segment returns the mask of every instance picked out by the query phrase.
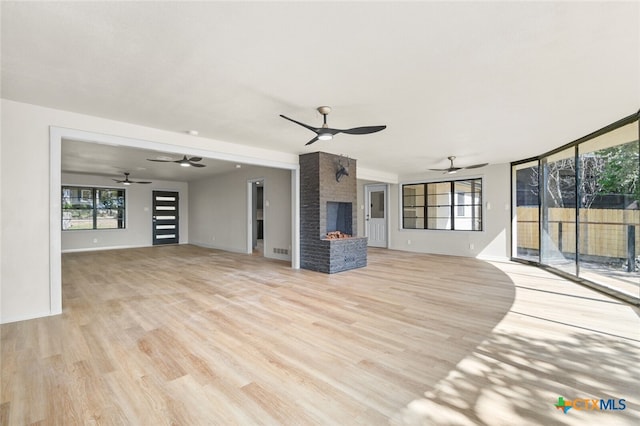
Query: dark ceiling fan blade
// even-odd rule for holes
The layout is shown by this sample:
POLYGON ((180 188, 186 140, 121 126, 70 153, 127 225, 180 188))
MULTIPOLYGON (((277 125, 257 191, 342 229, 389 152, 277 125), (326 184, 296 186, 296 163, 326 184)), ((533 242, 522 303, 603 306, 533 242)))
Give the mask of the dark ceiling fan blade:
POLYGON ((308 145, 310 145, 319 140, 317 136, 315 137, 311 140, 305 144, 305 146, 308 145))
POLYGON ((463 167, 465 169, 473 169, 483 167, 488 165, 490 163, 481 163, 483 164, 479 164, 463 167))
POLYGON ((207 166, 203 164, 193 163, 190 162, 190 165, 193 167, 200 168, 205 167, 207 166))
POLYGON ((457 171, 462 169, 464 168, 458 167, 448 167, 450 168, 438 169, 432 168, 427 170, 434 171, 448 172, 457 171))
POLYGON ((111 179, 117 183, 121 183, 125 182, 125 180, 111 179))
POLYGON ((149 181, 130 181, 128 182, 139 184, 150 184, 153 182, 149 181))
POLYGON ((342 130, 338 131, 340 132, 348 134, 354 134, 358 135, 365 134, 369 134, 373 133, 378 132, 385 129, 388 126, 384 125, 380 125, 382 126, 367 126, 354 128, 350 129, 342 130))
POLYGON ((192 157, 187 160, 190 162, 197 162, 202 161, 202 158, 200 157, 192 157))
POLYGON ((280 114, 281 117, 295 123, 312 131, 316 133, 318 133, 321 129, 313 127, 295 120, 280 114))
POLYGON ((158 162, 174 162, 174 160, 168 160, 152 159, 147 159, 147 161, 158 162))

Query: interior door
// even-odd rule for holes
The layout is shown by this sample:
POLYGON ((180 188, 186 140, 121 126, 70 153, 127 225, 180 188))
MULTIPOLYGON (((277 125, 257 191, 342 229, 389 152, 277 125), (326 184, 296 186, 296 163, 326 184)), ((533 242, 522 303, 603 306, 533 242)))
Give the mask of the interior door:
POLYGON ((388 248, 387 241, 387 221, 388 217, 387 210, 388 210, 386 193, 387 189, 386 185, 366 185, 365 190, 366 205, 365 212, 365 231, 368 238, 368 246, 388 248))
POLYGON ((177 244, 179 241, 179 192, 157 191, 153 191, 153 217, 152 221, 153 231, 153 245, 172 244, 177 244))

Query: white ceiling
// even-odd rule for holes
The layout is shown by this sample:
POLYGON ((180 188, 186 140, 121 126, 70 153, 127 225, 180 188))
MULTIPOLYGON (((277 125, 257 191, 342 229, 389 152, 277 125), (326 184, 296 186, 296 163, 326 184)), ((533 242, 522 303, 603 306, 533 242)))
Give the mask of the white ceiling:
MULTIPOLYGON (((355 157, 363 167, 402 175, 448 165, 447 156, 457 155, 457 165, 507 162, 533 156, 566 143, 637 111, 640 104, 640 2, 105 2, 2 2, 2 98, 72 111, 179 132, 197 128, 202 137, 294 153, 320 150, 355 157), (372 135, 343 135, 305 147, 314 134, 277 116, 282 114, 312 125, 321 125, 318 105, 330 105, 329 126, 340 128, 386 124, 388 129, 372 135)), ((130 155, 126 153, 114 159, 113 169, 135 166, 115 164, 130 155)))
MULTIPOLYGON (((207 158, 195 162, 206 166, 201 168, 191 167, 183 167, 176 163, 170 162, 158 162, 148 161, 149 159, 174 161, 183 159, 185 154, 179 154, 113 145, 93 143, 73 140, 62 140, 61 170, 65 172, 115 177, 119 179, 124 179, 124 173, 129 172, 131 180, 144 180, 155 179, 171 181, 189 181, 201 179, 217 174, 227 173, 240 167, 251 167, 245 165, 207 158)), ((188 154, 187 158, 195 157, 188 154)))

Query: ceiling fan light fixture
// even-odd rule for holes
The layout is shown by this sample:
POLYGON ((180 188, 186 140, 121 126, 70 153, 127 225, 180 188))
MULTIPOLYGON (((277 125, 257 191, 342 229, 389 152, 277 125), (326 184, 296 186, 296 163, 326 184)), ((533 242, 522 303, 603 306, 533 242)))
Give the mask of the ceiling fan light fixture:
POLYGON ((444 173, 448 174, 456 174, 457 172, 457 170, 448 170, 448 171, 444 173))
POLYGON ((330 128, 327 123, 327 115, 331 112, 331 108, 327 106, 322 106, 317 108, 318 112, 323 116, 323 122, 322 127, 316 127, 305 124, 280 114, 280 117, 297 124, 315 133, 316 136, 304 145, 309 145, 314 143, 319 140, 324 141, 332 140, 334 136, 341 133, 357 135, 363 135, 378 132, 385 129, 387 125, 377 126, 367 126, 348 129, 340 129, 330 128))
POLYGON ((127 181, 121 183, 124 183, 122 184, 127 186, 132 184, 130 183, 132 182, 127 181))
POLYGON ((181 162, 180 165, 182 167, 190 167, 191 165, 187 162, 181 162))

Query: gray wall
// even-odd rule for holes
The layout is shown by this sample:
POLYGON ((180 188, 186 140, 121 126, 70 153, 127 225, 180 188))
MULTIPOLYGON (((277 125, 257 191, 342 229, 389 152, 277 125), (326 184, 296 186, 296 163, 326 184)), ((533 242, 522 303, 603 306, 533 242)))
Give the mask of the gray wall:
POLYGON ((264 253, 265 257, 291 261, 291 172, 287 170, 260 167, 245 166, 235 171, 190 183, 189 226, 189 243, 202 246, 247 254, 247 228, 252 219, 248 211, 248 186, 248 180, 264 178, 264 253), (274 248, 287 250, 288 254, 274 253, 274 248))
MULTIPOLYGON (((126 229, 90 230, 82 230, 62 231, 62 251, 80 251, 98 249, 137 247, 152 246, 152 190, 163 190, 179 192, 180 199, 179 210, 180 221, 179 225, 180 243, 188 243, 189 221, 188 184, 184 182, 177 182, 153 180, 153 184, 143 185, 132 185, 125 187, 126 195, 126 229)), ((62 185, 93 186, 100 187, 119 188, 120 186, 109 177, 62 173, 62 185)))

